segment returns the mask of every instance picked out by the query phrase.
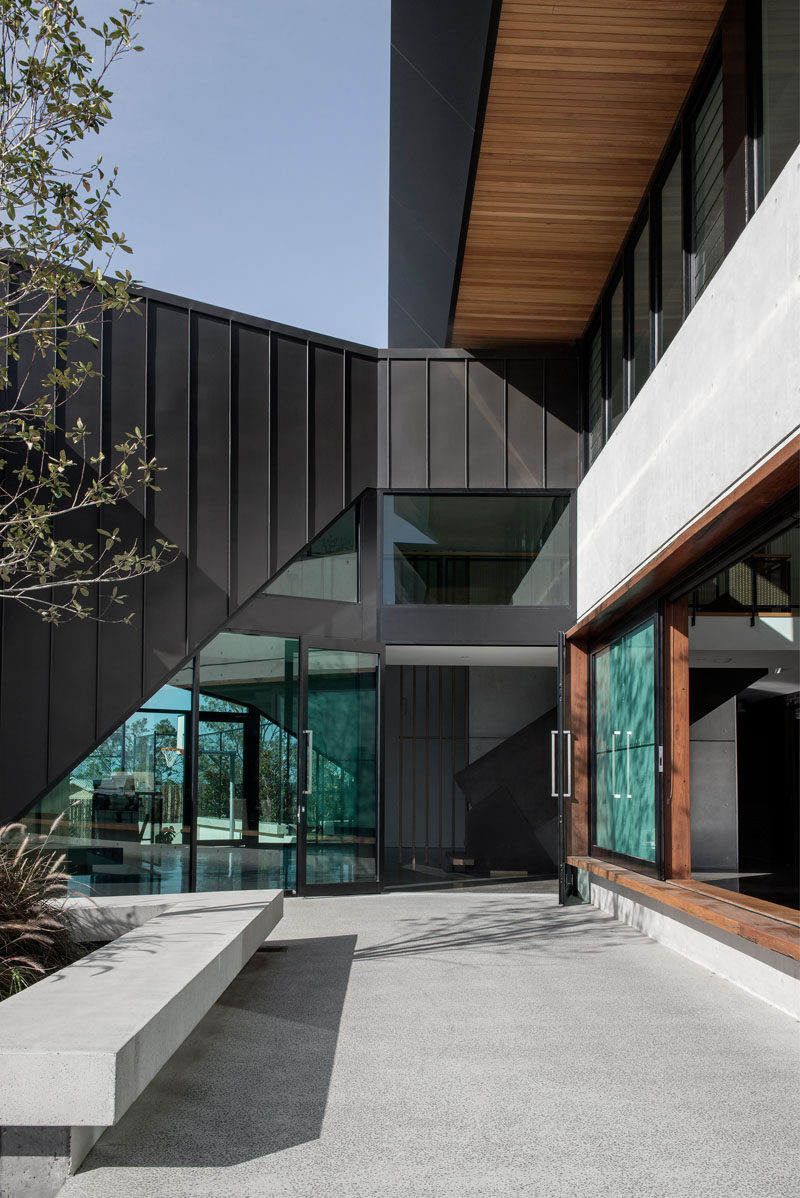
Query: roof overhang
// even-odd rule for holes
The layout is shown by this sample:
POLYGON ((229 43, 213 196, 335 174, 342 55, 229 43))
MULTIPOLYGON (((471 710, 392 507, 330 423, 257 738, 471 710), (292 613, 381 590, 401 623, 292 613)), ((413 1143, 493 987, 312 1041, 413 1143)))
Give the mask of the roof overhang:
POLYGON ((672 0, 656 4, 614 0, 601 4, 580 0, 557 4, 528 0, 503 0, 471 205, 465 237, 450 344, 474 347, 574 339, 583 333, 721 16, 724 0, 672 0))

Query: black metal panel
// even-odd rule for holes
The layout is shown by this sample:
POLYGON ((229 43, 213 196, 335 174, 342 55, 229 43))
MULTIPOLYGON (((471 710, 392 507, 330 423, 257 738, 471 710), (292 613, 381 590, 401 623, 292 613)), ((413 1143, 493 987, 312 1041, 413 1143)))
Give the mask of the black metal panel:
POLYGON ((192 501, 191 532, 193 541, 189 569, 189 640, 197 644, 216 629, 228 614, 230 418, 230 326, 228 322, 193 313, 190 323, 192 464, 191 493, 192 501))
POLYGON ((445 342, 479 113, 493 6, 492 0, 396 0, 392 5, 389 252, 389 340, 392 345, 422 346, 445 342))
POLYGON ((464 488, 467 483, 467 418, 466 395, 466 363, 462 360, 444 360, 432 359, 429 364, 429 434, 430 438, 429 461, 429 485, 433 488, 464 488))
POLYGON ((67 319, 82 319, 86 326, 86 333, 98 342, 95 347, 85 338, 68 338, 66 346, 68 367, 74 367, 79 363, 89 364, 95 373, 92 377, 88 377, 75 394, 67 397, 61 407, 61 426, 66 430, 72 429, 80 419, 87 431, 85 439, 77 445, 71 443, 73 452, 85 461, 97 456, 101 448, 102 425, 101 416, 101 390, 103 321, 97 300, 87 291, 67 300, 67 319))
POLYGON ((283 565, 308 541, 307 446, 307 369, 308 343, 283 336, 273 336, 271 359, 271 513, 270 530, 272 551, 271 562, 273 574, 283 565))
POLYGON ((470 488, 503 488, 506 484, 505 470, 506 456, 504 361, 494 361, 470 361, 468 369, 468 484, 470 488))
POLYGON ((37 614, 18 604, 5 603, 3 624, 2 683, 0 689, 0 823, 15 818, 44 787, 48 779, 47 755, 49 724, 48 708, 51 628, 37 614))
MULTIPOLYGON (((143 313, 116 316, 107 315, 104 321, 103 346, 103 442, 105 453, 112 455, 114 446, 137 427, 146 430, 146 322, 143 313)), ((125 610, 133 613, 132 624, 111 623, 99 627, 98 663, 97 722, 99 728, 112 727, 121 720, 142 690, 142 655, 143 579, 132 579, 119 588, 125 599, 125 610)), ((123 545, 144 544, 144 493, 137 489, 128 501, 102 513, 101 527, 112 530, 118 527, 123 545)), ((105 590, 101 588, 100 605, 106 602, 105 590)))
MULTIPOLYGON (((58 773, 70 766, 75 756, 74 746, 93 742, 95 733, 98 638, 98 627, 94 620, 87 618, 68 622, 53 629, 51 648, 48 771, 58 773)), ((59 519, 59 536, 95 546, 97 542, 98 512, 90 509, 59 519)), ((80 596, 80 601, 96 613, 98 597, 91 589, 87 596, 80 596)), ((56 597, 69 601, 68 588, 65 593, 56 591, 56 597)), ((110 619, 117 618, 112 611, 110 619)))
POLYGON ((507 482, 509 487, 535 488, 544 487, 544 397, 543 362, 535 360, 518 359, 507 361, 507 482))
POLYGON ((318 532, 334 519, 345 505, 345 446, 344 442, 345 420, 344 385, 345 354, 316 345, 313 349, 313 453, 310 485, 313 495, 313 533, 318 532))
MULTIPOLYGON (((53 629, 51 642, 49 719, 48 770, 57 772, 68 767, 74 754, 74 745, 91 742, 95 734, 98 637, 98 626, 92 617, 74 621, 53 629)), ((103 325, 97 297, 88 291, 69 299, 66 306, 68 320, 84 320, 88 335, 98 341, 95 347, 86 338, 68 337, 66 344, 66 367, 76 368, 81 362, 90 365, 93 372, 74 395, 66 395, 59 407, 59 426, 63 433, 60 444, 70 456, 78 460, 73 479, 77 494, 96 477, 97 466, 90 463, 102 449, 101 389, 103 325), (88 433, 77 445, 71 435, 80 421, 88 433)), ((98 525, 98 509, 87 509, 58 517, 56 524, 57 537, 98 548, 98 525)), ((98 595, 92 590, 77 597, 93 616, 97 613, 98 595)), ((54 588, 53 597, 57 603, 70 603, 71 588, 54 588)))
POLYGON ((558 631, 569 628, 575 621, 575 606, 544 608, 457 606, 432 605, 416 607, 386 605, 380 611, 379 639, 388 644, 415 644, 556 645, 558 631))
POLYGON ((483 0, 417 0, 392 0, 391 44, 430 84, 443 99, 467 122, 473 121, 480 90, 484 53, 483 45, 487 34, 490 6, 483 0))
POLYGON ((378 377, 376 358, 352 354, 347 354, 346 395, 347 450, 346 469, 346 501, 351 503, 365 488, 377 486, 378 418, 377 389, 378 377))
POLYGON ((147 577, 145 583, 145 692, 153 691, 186 655, 186 555, 188 551, 189 419, 188 403, 189 317, 185 310, 159 303, 150 303, 148 307, 148 394, 147 429, 153 451, 162 470, 161 490, 147 495, 147 522, 148 540, 153 536, 163 538, 176 547, 179 557, 168 568, 147 577))
POLYGON ((390 482, 392 487, 424 488, 427 484, 427 363, 423 360, 390 361, 390 482))
POLYGON ((562 359, 550 359, 545 366, 546 406, 546 473, 545 486, 550 487, 577 487, 579 480, 580 410, 578 365, 576 360, 562 359))
POLYGON ((269 575, 270 394, 269 389, 269 333, 263 330, 236 323, 232 326, 233 380, 233 430, 235 462, 233 498, 232 606, 241 603, 265 583, 269 575))

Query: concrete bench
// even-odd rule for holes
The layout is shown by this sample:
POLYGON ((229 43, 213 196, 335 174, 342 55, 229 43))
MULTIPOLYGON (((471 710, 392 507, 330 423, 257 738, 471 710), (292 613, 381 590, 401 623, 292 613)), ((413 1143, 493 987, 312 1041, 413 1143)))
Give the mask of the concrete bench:
POLYGON ((116 1123, 225 990, 283 915, 282 891, 243 891, 77 903, 85 941, 108 931, 139 923, 113 942, 0 1004, 0 1195, 54 1195, 106 1128, 116 1123))

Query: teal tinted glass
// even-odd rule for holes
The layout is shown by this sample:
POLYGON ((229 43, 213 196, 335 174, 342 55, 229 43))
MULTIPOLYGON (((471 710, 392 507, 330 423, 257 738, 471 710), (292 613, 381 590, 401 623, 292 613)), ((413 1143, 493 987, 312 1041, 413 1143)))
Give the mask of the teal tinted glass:
POLYGON ((595 842, 599 848, 655 863, 656 844, 655 622, 649 621, 616 641, 593 658, 595 779, 595 842))
POLYGON ((223 631, 205 648, 198 659, 199 693, 197 825, 197 890, 296 888, 297 692, 299 649, 297 640, 254 634, 223 631))
POLYGON ((66 854, 65 867, 77 892, 99 895, 176 893, 188 889, 191 818, 189 801, 191 674, 190 666, 154 695, 143 709, 133 714, 38 802, 24 820, 29 831, 46 835, 60 816, 50 838, 53 847, 66 854))
POLYGON ((310 733, 306 803, 306 880, 309 885, 366 881, 377 877, 377 707, 378 657, 374 654, 310 648, 308 664, 307 727, 310 733))
POLYGON ((470 496, 393 495, 385 497, 383 579, 385 604, 471 604, 517 606, 567 606, 570 601, 570 538, 568 498, 560 496, 470 496))
POLYGON ((356 510, 353 508, 346 512, 308 545, 298 558, 285 568, 265 589, 266 594, 349 602, 358 602, 358 551, 356 510))

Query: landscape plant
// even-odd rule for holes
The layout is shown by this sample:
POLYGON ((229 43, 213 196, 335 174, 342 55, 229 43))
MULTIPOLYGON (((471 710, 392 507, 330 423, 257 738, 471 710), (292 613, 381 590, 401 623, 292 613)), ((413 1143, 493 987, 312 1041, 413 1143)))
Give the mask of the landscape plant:
POLYGON ((54 623, 69 618, 127 618, 120 582, 160 569, 173 554, 163 538, 146 545, 123 537, 113 523, 113 508, 141 488, 157 489, 158 467, 141 428, 133 428, 112 446, 101 446, 99 427, 90 427, 81 411, 86 383, 99 375, 103 314, 137 311, 130 270, 111 269, 116 254, 131 252, 124 235, 112 229, 110 204, 117 191, 117 173, 89 154, 89 140, 111 119, 109 73, 120 58, 137 49, 137 26, 147 0, 134 0, 91 28, 74 0, 0 0, 0 597, 23 603, 54 623))
POLYGON ((52 847, 51 837, 63 818, 56 818, 47 837, 32 837, 22 824, 14 823, 0 827, 0 1000, 5 999, 48 974, 73 962, 83 953, 72 936, 64 905, 70 877, 63 869, 65 856, 52 847))

